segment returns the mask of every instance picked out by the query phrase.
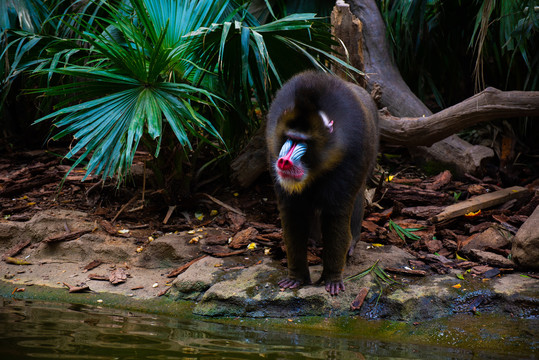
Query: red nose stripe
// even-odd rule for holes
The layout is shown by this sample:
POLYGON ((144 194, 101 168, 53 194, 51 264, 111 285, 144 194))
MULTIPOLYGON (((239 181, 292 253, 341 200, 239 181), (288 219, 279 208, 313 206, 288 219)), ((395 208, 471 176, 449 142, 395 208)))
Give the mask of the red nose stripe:
POLYGON ((286 170, 284 171, 291 169, 293 166, 293 161, 290 159, 296 146, 296 143, 294 143, 286 155, 278 159, 277 164, 278 168, 281 170, 286 170))

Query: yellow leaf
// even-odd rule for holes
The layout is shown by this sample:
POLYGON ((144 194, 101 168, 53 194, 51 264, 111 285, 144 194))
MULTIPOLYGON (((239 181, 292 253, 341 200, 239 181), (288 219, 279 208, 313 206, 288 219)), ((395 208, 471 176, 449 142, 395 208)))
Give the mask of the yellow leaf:
POLYGON ((141 252, 142 252, 144 248, 142 247, 144 246, 139 246, 138 248, 137 246, 136 252, 140 253, 141 252))
POLYGON ((385 180, 388 182, 391 182, 393 180, 394 176, 393 175, 389 175, 388 178, 387 176, 385 180))
POLYGON ((199 212, 195 213, 195 215, 196 219, 200 221, 203 220, 204 216, 204 214, 200 212, 199 212))
POLYGON ((200 238, 197 236, 195 237, 193 237, 189 242, 189 244, 194 244, 198 243, 200 238))
POLYGON ((27 261, 23 259, 11 257, 6 257, 5 256, 4 261, 9 264, 22 265, 32 265, 32 263, 27 261))
POLYGON ((253 242, 249 244, 247 248, 250 250, 252 250, 256 248, 257 244, 253 242))
POLYGON ((452 286, 452 287, 457 289, 461 288, 461 284, 460 283, 458 284, 452 286))
POLYGON ((455 254, 457 259, 460 260, 464 261, 468 261, 467 259, 462 257, 457 253, 455 254))
POLYGON ((378 243, 377 243, 370 244, 374 247, 382 247, 385 245, 378 243))
POLYGON ((479 215, 481 212, 481 210, 476 211, 478 212, 470 212, 464 215, 464 216, 469 217, 473 217, 479 215))
POLYGON ((211 216, 216 216, 218 213, 218 211, 216 210, 211 210, 210 215, 211 216))

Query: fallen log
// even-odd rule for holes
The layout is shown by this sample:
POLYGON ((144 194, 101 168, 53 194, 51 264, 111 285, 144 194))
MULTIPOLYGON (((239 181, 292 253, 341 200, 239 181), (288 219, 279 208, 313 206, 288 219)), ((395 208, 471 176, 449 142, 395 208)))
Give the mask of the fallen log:
POLYGON ((476 196, 453 205, 446 207, 444 211, 430 219, 432 223, 440 222, 446 220, 447 220, 473 212, 495 206, 506 202, 513 199, 520 198, 529 194, 529 192, 525 187, 515 186, 510 188, 499 190, 494 192, 476 196))

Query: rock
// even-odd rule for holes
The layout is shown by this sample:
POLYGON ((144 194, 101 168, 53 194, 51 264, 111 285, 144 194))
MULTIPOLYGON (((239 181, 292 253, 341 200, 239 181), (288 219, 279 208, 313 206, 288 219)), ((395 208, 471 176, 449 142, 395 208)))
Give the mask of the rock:
MULTIPOLYGON (((323 286, 317 285, 304 286, 298 289, 281 291, 277 284, 278 279, 285 276, 285 270, 277 261, 266 258, 259 264, 245 268, 237 272, 234 278, 218 281, 208 289, 193 310, 196 315, 213 316, 284 317, 314 315, 324 315, 332 312, 336 314, 349 310, 350 304, 359 290, 358 285, 347 283, 347 290, 336 297, 331 297, 325 290, 323 286)), ((321 273, 321 266, 311 267, 311 271, 321 273)))
POLYGON ((66 226, 72 231, 91 229, 95 226, 93 222, 88 221, 88 214, 83 212, 67 210, 54 209, 52 210, 45 210, 34 215, 29 221, 23 222, 13 222, 15 221, 0 222, 0 244, 4 247, 9 248, 21 242, 29 239, 34 243, 41 241, 50 236, 66 233, 66 226))
POLYGON ((31 252, 29 259, 37 259, 43 261, 51 260, 55 261, 78 262, 84 263, 90 259, 99 259, 104 262, 117 263, 124 262, 130 259, 135 252, 135 246, 130 243, 127 239, 119 238, 93 233, 89 233, 75 240, 56 243, 40 243, 36 249, 31 252))
POLYGON ((501 230, 494 227, 490 227, 482 233, 478 233, 471 236, 463 242, 462 252, 466 255, 468 255, 472 249, 483 250, 488 248, 501 249, 507 247, 511 244, 510 240, 507 238, 510 238, 510 234, 506 233, 501 230))
POLYGON ((485 263, 489 265, 494 267, 505 268, 510 268, 514 267, 514 262, 509 259, 501 255, 481 250, 473 249, 470 253, 471 256, 481 263, 485 263))
POLYGON ((539 207, 538 205, 534 211, 518 231, 513 240, 512 251, 512 258, 518 266, 524 269, 539 270, 539 207))
POLYGON ((199 254, 199 246, 196 244, 189 244, 189 240, 194 236, 184 232, 179 234, 167 234, 157 238, 145 246, 141 253, 137 254, 133 265, 149 268, 153 268, 172 267, 194 258, 199 254))
POLYGON ((173 282, 173 287, 172 296, 178 299, 196 299, 213 284, 218 276, 223 271, 218 267, 223 264, 223 260, 208 256, 198 261, 192 265, 184 272, 177 277, 173 282))
MULTIPOLYGON (((371 245, 362 241, 358 241, 355 246, 353 254, 349 258, 347 262, 348 266, 345 267, 344 274, 345 277, 353 274, 353 270, 369 268, 377 259, 382 267, 396 267, 409 266, 408 261, 416 258, 404 250, 392 245, 387 245, 380 247, 374 247, 371 245)), ((318 279, 313 278, 313 282, 318 279)))

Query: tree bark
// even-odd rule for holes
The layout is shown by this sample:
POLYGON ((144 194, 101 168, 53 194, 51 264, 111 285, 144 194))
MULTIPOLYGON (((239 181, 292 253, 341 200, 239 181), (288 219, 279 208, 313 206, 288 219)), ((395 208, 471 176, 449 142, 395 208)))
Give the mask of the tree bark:
POLYGON ((377 83, 381 87, 382 91, 379 103, 388 108, 389 112, 395 116, 400 117, 407 117, 428 116, 433 114, 414 93, 410 89, 403 79, 389 52, 389 45, 386 36, 386 31, 385 24, 374 0, 347 0, 352 14, 359 19, 363 26, 363 56, 365 71, 367 78, 366 90, 372 91, 377 83))
MULTIPOLYGON (((331 31, 333 36, 340 41, 339 46, 333 46, 334 50, 338 53, 341 59, 360 71, 364 72, 363 47, 363 32, 361 22, 350 12, 348 4, 345 4, 343 0, 337 0, 334 9, 331 13, 331 22, 332 26, 331 31)), ((339 66, 332 69, 335 74, 344 79, 348 79, 352 75, 357 82, 361 87, 366 87, 366 78, 364 76, 346 71, 339 66)))

